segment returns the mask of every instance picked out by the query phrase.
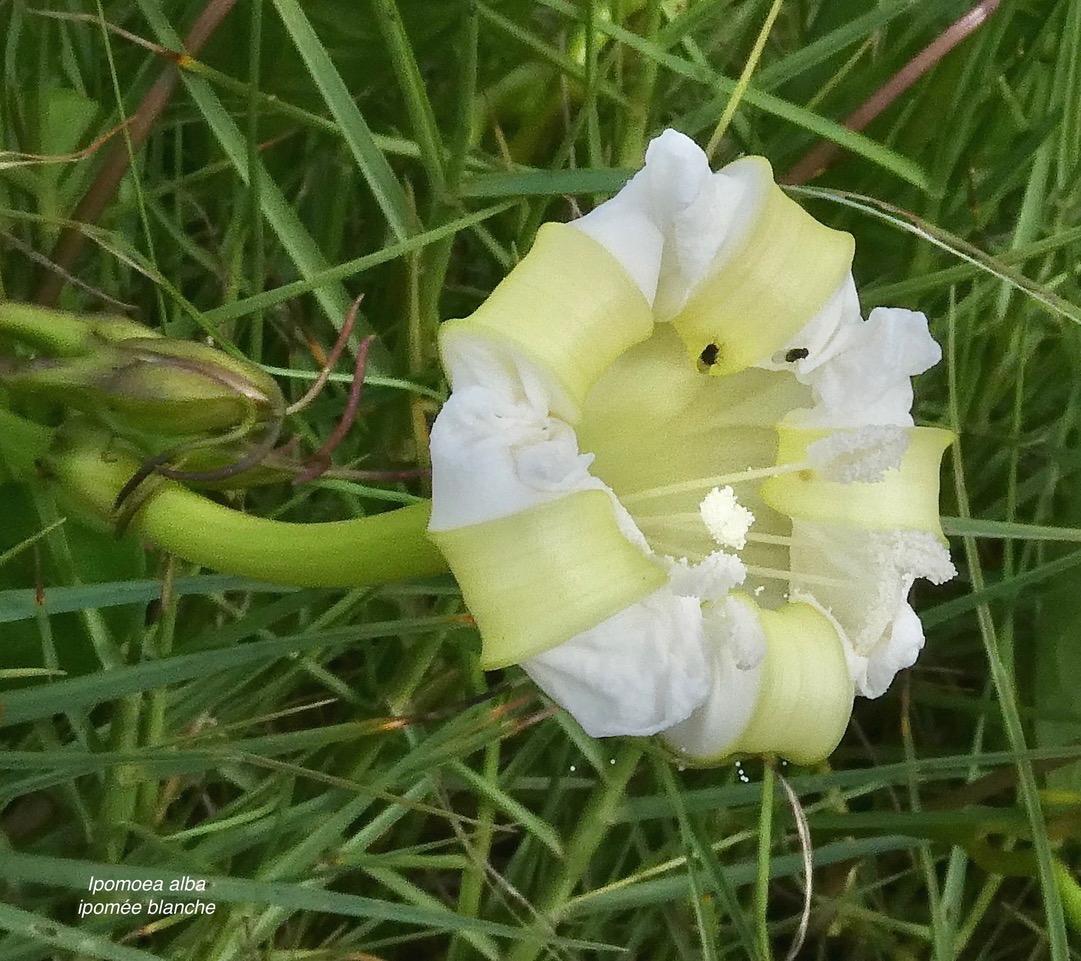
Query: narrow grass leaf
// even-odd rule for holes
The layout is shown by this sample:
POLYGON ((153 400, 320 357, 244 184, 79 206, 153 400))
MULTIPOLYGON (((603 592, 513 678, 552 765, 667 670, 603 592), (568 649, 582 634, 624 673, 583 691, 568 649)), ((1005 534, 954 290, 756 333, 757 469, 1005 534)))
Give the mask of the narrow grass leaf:
MULTIPOLYGON (((328 265, 323 254, 280 189, 270 176, 264 165, 259 163, 256 171, 260 187, 260 201, 263 213, 302 277, 309 279, 327 269, 328 265)), ((245 136, 205 79, 185 72, 183 78, 187 90, 242 181, 250 185, 249 159, 250 153, 245 136)), ((314 295, 334 327, 339 329, 353 301, 336 277, 312 285, 314 295)), ((159 41, 170 49, 181 50, 181 41, 159 6, 152 0, 136 0, 140 10, 149 22, 159 41)), ((360 336, 371 332, 358 319, 356 332, 360 336)))
POLYGON ((327 52, 297 0, 273 0, 276 9, 337 123, 358 167, 372 191, 393 233, 400 242, 410 234, 409 204, 405 192, 375 140, 370 129, 327 52))
MULTIPOLYGON (((145 950, 115 944, 107 938, 73 927, 56 922, 39 914, 17 908, 8 904, 0 903, 0 928, 33 941, 84 956, 112 961, 163 961, 161 956, 145 950)), ((107 873, 109 865, 102 865, 107 873)))
POLYGON ((418 632, 444 629, 458 618, 438 616, 364 625, 353 628, 301 635, 240 645, 235 647, 176 656, 100 672, 82 677, 70 678, 9 693, 0 699, 0 728, 99 703, 141 691, 157 688, 243 666, 265 663, 298 651, 380 637, 393 637, 403 631, 418 632))
MULTIPOLYGON (((133 580, 74 586, 45 587, 40 604, 35 589, 16 589, 0 590, 0 623, 31 619, 35 618, 42 607, 48 615, 134 604, 146 604, 161 598, 161 582, 148 580, 133 580)), ((227 575, 206 575, 192 578, 178 578, 173 585, 174 595, 179 596, 216 594, 228 591, 283 593, 292 592, 292 588, 266 584, 248 579, 227 575)))

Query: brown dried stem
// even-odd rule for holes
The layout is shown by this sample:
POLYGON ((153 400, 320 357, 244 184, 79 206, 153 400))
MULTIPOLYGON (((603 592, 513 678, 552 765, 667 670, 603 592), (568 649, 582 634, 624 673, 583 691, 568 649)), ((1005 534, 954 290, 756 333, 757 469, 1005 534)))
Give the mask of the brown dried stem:
MULTIPOLYGON (((881 113, 956 46, 983 25, 1000 5, 1001 0, 983 0, 945 30, 914 57, 842 122, 845 127, 854 131, 862 131, 881 113)), ((821 174, 834 163, 842 148, 832 141, 822 141, 811 150, 781 178, 781 183, 795 185, 806 183, 821 174)))
POLYGON ((316 454, 311 458, 306 469, 294 478, 292 483, 296 485, 309 481, 323 474, 329 468, 331 455, 344 438, 355 421, 362 393, 367 357, 374 335, 368 335, 360 344, 357 354, 355 371, 343 417, 331 435, 316 454))
MULTIPOLYGON (((142 146, 157 120, 174 95, 179 83, 179 72, 174 62, 168 65, 149 90, 127 124, 128 136, 125 142, 114 142, 101 168, 71 217, 75 222, 96 223, 117 191, 131 161, 131 154, 142 146)), ((38 304, 49 306, 55 305, 66 282, 66 278, 85 247, 87 238, 77 227, 69 226, 61 234, 49 260, 58 268, 44 277, 35 299, 38 304)), ((185 56, 194 56, 199 52, 234 6, 238 0, 208 0, 207 5, 193 24, 184 40, 185 56)))

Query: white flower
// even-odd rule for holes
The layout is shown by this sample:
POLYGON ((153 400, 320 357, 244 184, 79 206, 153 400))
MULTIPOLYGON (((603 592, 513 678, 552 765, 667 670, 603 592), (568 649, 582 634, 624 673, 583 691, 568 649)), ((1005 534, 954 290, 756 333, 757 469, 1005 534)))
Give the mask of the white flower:
POLYGON ((571 225, 545 224, 529 254, 472 317, 443 325, 439 345, 453 392, 432 430, 433 500, 430 535, 446 556, 481 632, 486 669, 518 663, 593 736, 662 733, 673 748, 694 760, 716 760, 737 752, 775 752, 806 763, 828 755, 846 727, 854 691, 876 697, 918 653, 924 637, 906 596, 917 576, 939 582, 953 574, 938 519, 938 466, 950 432, 913 426, 911 378, 941 356, 920 313, 881 307, 862 320, 851 272, 852 238, 816 222, 777 188, 765 160, 746 157, 713 174, 700 148, 669 130, 650 144, 644 167, 618 195, 571 225))

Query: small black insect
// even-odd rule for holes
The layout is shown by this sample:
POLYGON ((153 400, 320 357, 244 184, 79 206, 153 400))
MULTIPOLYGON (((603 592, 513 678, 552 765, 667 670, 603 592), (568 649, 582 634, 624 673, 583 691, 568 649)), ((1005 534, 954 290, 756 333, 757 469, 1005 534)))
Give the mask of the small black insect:
POLYGON ((809 356, 809 349, 805 348, 794 348, 786 352, 785 357, 785 361, 789 363, 793 363, 809 356))
POLYGON ((717 363, 720 350, 719 346, 715 343, 711 343, 704 348, 701 353, 699 359, 700 365, 704 367, 712 367, 717 363))

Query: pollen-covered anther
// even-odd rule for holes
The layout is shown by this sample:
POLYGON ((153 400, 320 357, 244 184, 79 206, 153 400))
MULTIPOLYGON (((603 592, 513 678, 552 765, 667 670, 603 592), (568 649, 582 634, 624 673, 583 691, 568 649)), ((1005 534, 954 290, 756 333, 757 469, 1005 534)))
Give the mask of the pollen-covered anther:
POLYGON ((703 616, 704 626, 707 637, 715 639, 726 646, 739 670, 746 671, 759 666, 765 658, 767 650, 765 634, 752 605, 730 595, 714 604, 706 606, 703 616))
POLYGON ((936 585, 943 584, 957 576, 957 571, 946 548, 928 531, 916 531, 896 530, 883 534, 874 535, 880 544, 879 549, 889 556, 894 569, 905 576, 923 578, 936 585))
POLYGON ((663 560, 668 569, 670 589, 678 596, 691 597, 710 602, 723 598, 734 588, 742 584, 747 574, 746 566, 734 555, 719 550, 710 554, 698 563, 690 563, 685 557, 678 560, 666 556, 663 560))
POLYGON ((899 426, 869 426, 854 429, 836 430, 828 436, 810 444, 807 449, 808 460, 825 479, 842 483, 882 481, 887 471, 899 468, 908 447, 908 438, 905 429, 899 426))
POLYGON ((700 513, 703 521, 714 541, 721 546, 741 550, 746 546, 747 534, 755 519, 754 514, 739 503, 731 486, 721 488, 715 487, 704 497, 700 505, 700 513))

